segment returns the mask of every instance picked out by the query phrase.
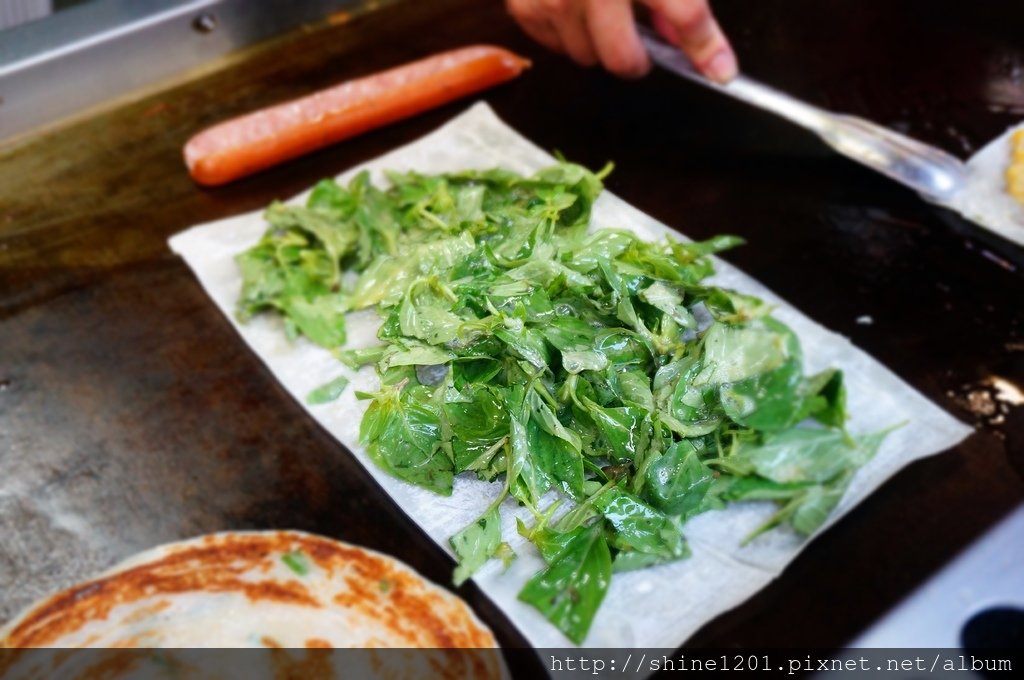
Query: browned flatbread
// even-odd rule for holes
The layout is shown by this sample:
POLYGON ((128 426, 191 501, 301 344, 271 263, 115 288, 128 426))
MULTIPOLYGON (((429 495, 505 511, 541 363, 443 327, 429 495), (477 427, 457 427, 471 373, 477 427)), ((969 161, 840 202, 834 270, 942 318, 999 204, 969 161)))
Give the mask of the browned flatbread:
MULTIPOLYGON (((492 648, 497 645, 492 634, 459 598, 430 583, 399 561, 365 549, 297 531, 215 534, 152 549, 126 561, 100 577, 53 596, 28 609, 0 631, 0 647, 125 648, 395 648, 492 648)), ((451 677, 501 677, 499 654, 488 653, 475 656, 452 656, 477 667, 451 677)), ((16 656, 0 656, 0 678, 13 666, 16 656)))

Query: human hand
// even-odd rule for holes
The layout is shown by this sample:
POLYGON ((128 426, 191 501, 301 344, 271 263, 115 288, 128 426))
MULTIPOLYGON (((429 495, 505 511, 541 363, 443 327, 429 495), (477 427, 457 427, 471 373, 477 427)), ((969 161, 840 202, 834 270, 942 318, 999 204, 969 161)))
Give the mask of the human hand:
MULTIPOLYGON (((600 63, 610 71, 624 77, 640 77, 650 70, 650 61, 636 31, 632 0, 506 0, 508 11, 531 37, 554 51, 566 53, 578 63, 589 66, 600 63)), ((651 9, 654 28, 669 42, 679 47, 702 73, 716 82, 727 82, 737 73, 737 61, 731 46, 713 16, 706 0, 639 0, 651 9)))

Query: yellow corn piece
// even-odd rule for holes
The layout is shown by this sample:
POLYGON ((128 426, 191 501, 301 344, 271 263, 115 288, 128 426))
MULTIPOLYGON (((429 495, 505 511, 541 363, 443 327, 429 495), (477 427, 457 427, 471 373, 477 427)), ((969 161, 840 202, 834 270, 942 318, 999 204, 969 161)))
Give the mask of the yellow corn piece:
POLYGON ((1024 128, 1015 132, 1010 138, 1011 148, 1011 161, 1006 173, 1006 188, 1008 193, 1020 203, 1024 205, 1024 128))
POLYGON ((1011 158, 1013 164, 1024 164, 1024 127, 1014 133, 1011 137, 1011 158))
POLYGON ((1024 204, 1024 164, 1013 164, 1007 169, 1006 176, 1008 193, 1019 202, 1024 204))

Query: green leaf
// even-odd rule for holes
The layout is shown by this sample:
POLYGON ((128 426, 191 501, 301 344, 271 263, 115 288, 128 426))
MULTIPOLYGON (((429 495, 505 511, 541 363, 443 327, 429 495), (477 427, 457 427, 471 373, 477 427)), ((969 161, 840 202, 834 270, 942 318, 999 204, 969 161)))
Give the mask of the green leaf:
POLYGON ((558 316, 539 329, 545 339, 558 350, 563 352, 567 351, 582 350, 593 347, 597 329, 584 321, 573 316, 558 316))
POLYGON ((627 329, 617 328, 606 328, 597 333, 594 340, 594 349, 605 355, 611 363, 621 370, 630 369, 636 367, 645 367, 649 364, 650 356, 649 352, 642 340, 638 338, 637 334, 627 329))
MULTIPOLYGON (((584 526, 578 526, 568 531, 558 531, 550 527, 546 521, 542 521, 531 529, 527 529, 522 520, 517 518, 517 529, 519 534, 531 541, 538 550, 545 561, 550 564, 569 544, 581 535, 587 533, 590 529, 584 526)), ((552 509, 548 509, 545 513, 546 516, 552 509)))
POLYGON ((787 336, 763 324, 753 323, 741 326, 731 326, 716 322, 704 336, 703 371, 693 379, 696 385, 718 385, 737 382, 772 371, 780 366, 788 359, 787 336))
POLYGON ((483 515, 450 538, 450 543, 458 559, 458 564, 453 575, 453 583, 457 587, 464 582, 490 559, 498 555, 504 545, 506 550, 511 550, 501 541, 501 522, 497 505, 486 511, 483 515))
POLYGON ((692 313, 682 305, 683 296, 682 292, 660 281, 656 281, 652 285, 640 292, 640 298, 661 311, 670 318, 682 328, 693 328, 697 325, 692 313))
POLYGON ((389 348, 388 344, 371 347, 336 351, 336 355, 340 361, 350 368, 356 370, 365 365, 375 363, 381 360, 389 348))
POLYGON ((509 475, 510 493, 519 500, 530 507, 536 508, 544 494, 554 483, 553 475, 548 465, 549 461, 533 455, 530 446, 527 425, 529 418, 527 414, 519 415, 512 412, 510 419, 511 462, 509 475))
POLYGON ((393 367, 406 366, 432 366, 447 363, 455 358, 452 353, 439 347, 417 344, 410 342, 405 350, 400 349, 398 345, 391 345, 392 351, 386 351, 380 361, 382 371, 393 367))
POLYGON ((551 476, 562 485, 563 489, 570 497, 579 498, 584 495, 583 488, 584 476, 583 459, 578 447, 573 447, 566 439, 558 437, 546 430, 535 417, 531 417, 527 425, 527 439, 529 448, 534 458, 540 463, 539 467, 550 472, 551 476))
MULTIPOLYGON (((707 372, 702 361, 690 361, 677 364, 677 375, 673 378, 676 382, 668 406, 668 413, 660 413, 660 419, 674 431, 684 437, 696 437, 706 435, 718 429, 722 422, 722 416, 718 408, 719 393, 716 385, 697 384, 698 377, 707 372)), ((661 391, 667 393, 667 386, 661 391)))
POLYGON ((567 227, 579 226, 584 228, 589 221, 591 207, 604 186, 598 176, 579 165, 564 162, 544 169, 535 174, 533 180, 565 188, 573 200, 564 204, 557 217, 560 224, 567 227))
POLYGON ((565 279, 572 285, 585 287, 592 284, 590 278, 554 260, 541 258, 532 258, 522 265, 506 272, 505 276, 514 281, 526 281, 547 286, 561 277, 565 279))
POLYGON ((618 549, 642 552, 659 557, 663 561, 667 561, 679 559, 689 554, 685 540, 677 527, 669 517, 645 503, 635 496, 617 487, 612 487, 601 493, 594 501, 594 506, 605 518, 614 529, 612 542, 618 549))
POLYGON ((534 606, 574 643, 581 644, 586 637, 598 608, 605 596, 611 579, 611 555, 600 525, 596 525, 580 532, 555 556, 546 569, 529 580, 519 595, 519 599, 534 606))
POLYGON ((316 298, 312 301, 299 297, 288 298, 283 303, 283 308, 289 318, 306 337, 325 348, 338 348, 346 342, 345 305, 341 298, 334 295, 325 295, 316 298))
POLYGON ((732 457, 738 462, 750 464, 760 476, 781 484, 800 482, 822 483, 834 479, 844 472, 859 467, 872 456, 880 441, 877 437, 860 437, 851 443, 843 432, 834 430, 802 428, 796 428, 766 437, 762 444, 742 442, 732 457))
POLYGON ((383 255, 373 260, 360 276, 351 295, 350 304, 353 309, 359 309, 377 304, 388 306, 398 303, 413 280, 422 276, 444 272, 473 251, 476 245, 471 234, 464 232, 459 236, 433 241, 410 247, 405 255, 383 255))
POLYGON ((790 428, 805 417, 805 403, 809 396, 804 389, 805 383, 803 375, 802 353, 798 339, 789 328, 771 318, 762 322, 767 330, 777 333, 782 337, 785 359, 773 369, 739 381, 722 385, 719 396, 725 414, 737 424, 764 432, 776 432, 790 428))
POLYGON ((565 427, 557 416, 539 394, 535 385, 528 393, 526 401, 534 421, 548 433, 562 440, 576 452, 581 452, 582 445, 579 435, 565 427))
POLYGON ((846 393, 842 372, 836 369, 828 369, 806 379, 803 390, 805 395, 803 416, 812 416, 820 422, 830 427, 844 428, 846 420, 846 393))
POLYGON ((624 405, 637 407, 652 413, 656 409, 651 388, 651 382, 645 372, 636 370, 629 370, 615 374, 614 386, 618 397, 624 405))
POLYGON ((646 449, 649 438, 649 423, 646 412, 640 408, 629 406, 614 408, 604 408, 588 399, 584 399, 588 414, 603 436, 604 441, 609 447, 608 454, 615 459, 621 461, 635 461, 646 449))
POLYGON ((538 331, 525 327, 514 327, 498 329, 493 334, 507 345, 512 354, 526 361, 537 369, 543 370, 547 368, 550 361, 550 356, 542 335, 538 331))
POLYGON ((287 287, 287 275, 277 262, 273 245, 262 242, 253 248, 237 255, 235 259, 242 277, 242 289, 238 303, 238 318, 244 322, 260 311, 279 305, 281 297, 287 287))
MULTIPOLYGON (((659 555, 635 551, 620 551, 615 554, 612 565, 613 573, 618 573, 649 568, 663 564, 669 560, 659 555)), ((689 555, 689 552, 685 555, 677 559, 682 559, 689 555)))
POLYGON ((562 351, 562 366, 568 373, 572 374, 579 373, 585 370, 600 371, 608 367, 609 363, 608 358, 600 352, 594 351, 562 351))
POLYGON ((498 452, 498 447, 507 440, 510 430, 510 422, 501 394, 497 389, 482 385, 468 385, 459 395, 458 400, 445 403, 443 407, 453 433, 452 447, 454 454, 455 471, 484 469, 498 452))
POLYGON ((799 496, 813 484, 806 482, 779 483, 755 476, 731 477, 727 486, 721 495, 725 499, 731 501, 753 501, 762 500, 783 501, 799 496))
POLYGON ((340 376, 310 391, 306 398, 306 403, 310 405, 318 405, 328 403, 334 401, 340 397, 349 384, 349 379, 344 376, 340 376))
MULTIPOLYGON (((784 523, 789 523, 792 528, 803 535, 810 535, 825 523, 845 492, 853 475, 852 471, 846 471, 828 484, 808 484, 802 489, 787 496, 782 508, 761 526, 744 539, 743 544, 749 543, 756 536, 784 523)), ((779 500, 784 499, 780 495, 779 500)))
POLYGON ((307 208, 332 218, 337 221, 344 221, 351 218, 358 204, 354 196, 331 179, 323 179, 313 189, 307 202, 307 208))
POLYGON ((677 257, 684 261, 691 261, 696 258, 720 252, 745 244, 745 239, 732 235, 718 235, 702 242, 673 243, 673 250, 677 257))
POLYGON ((441 425, 439 415, 429 408, 430 397, 424 388, 385 388, 371 403, 361 424, 360 440, 367 448, 368 455, 379 466, 396 477, 443 495, 451 495, 454 471, 452 463, 441 451, 439 446, 441 425))
POLYGON ((334 220, 320 212, 301 207, 275 203, 266 210, 265 217, 271 226, 280 230, 297 229, 314 236, 325 249, 332 264, 333 273, 332 280, 337 282, 339 275, 339 262, 355 245, 357 238, 357 231, 346 223, 334 220))
POLYGON ((486 384, 495 379, 502 371, 502 365, 498 361, 487 358, 460 361, 453 363, 454 384, 460 390, 468 384, 479 383, 486 384))
POLYGON ((603 229, 587 236, 585 240, 578 244, 574 242, 566 251, 571 258, 571 266, 576 270, 582 272, 590 272, 597 268, 602 260, 611 261, 626 251, 637 239, 636 235, 631 232, 623 230, 603 229))
POLYGON ((647 469, 644 489, 648 499, 656 508, 670 515, 688 515, 699 509, 714 479, 712 471, 703 464, 694 446, 687 439, 673 443, 658 459, 649 465, 647 469))
POLYGON ((805 535, 810 535, 825 522, 844 494, 849 483, 835 483, 827 486, 819 485, 810 487, 803 496, 800 503, 790 518, 790 523, 796 531, 805 535))
POLYGON ((305 576, 309 574, 311 566, 308 557, 300 550, 294 550, 284 554, 281 558, 282 562, 292 571, 299 576, 305 576))
POLYGON ((432 290, 429 280, 421 279, 411 285, 399 308, 399 326, 402 334, 420 339, 432 345, 448 343, 456 338, 463 319, 451 311, 451 301, 432 290))

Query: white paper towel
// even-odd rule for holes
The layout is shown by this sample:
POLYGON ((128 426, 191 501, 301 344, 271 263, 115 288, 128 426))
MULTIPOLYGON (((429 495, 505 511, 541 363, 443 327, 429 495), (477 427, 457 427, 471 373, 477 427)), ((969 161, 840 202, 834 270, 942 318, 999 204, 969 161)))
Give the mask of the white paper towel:
POLYGON ((1010 128, 971 157, 967 163, 967 185, 946 204, 965 217, 1015 243, 1024 246, 1024 207, 1006 191, 1006 174, 1011 158, 1011 137, 1015 132, 1024 128, 1024 123, 1010 128))
MULTIPOLYGON (((260 211, 190 228, 172 238, 169 245, 189 263, 207 292, 273 374, 322 426, 357 457, 399 506, 448 552, 448 537, 477 517, 500 491, 500 486, 465 476, 456 478, 453 496, 445 498, 386 475, 370 461, 358 443, 359 422, 368 403, 355 400, 355 390, 376 390, 377 380, 372 366, 354 373, 339 363, 329 352, 302 339, 291 343, 285 336, 280 319, 268 314, 241 326, 233 316, 242 281, 232 257, 257 242, 266 228, 260 211), (307 392, 338 375, 347 375, 353 382, 337 402, 316 406, 305 405, 307 392)), ((771 503, 747 503, 700 515, 684 527, 694 554, 686 560, 646 570, 617 574, 583 647, 676 647, 706 622, 747 599, 774 578, 808 542, 788 529, 773 530, 742 549, 738 543, 775 510, 771 503)), ((802 341, 808 373, 832 366, 843 369, 847 383, 852 432, 869 432, 902 422, 908 423, 888 436, 876 457, 860 470, 832 518, 833 522, 909 462, 953 447, 971 431, 847 340, 802 315, 749 276, 717 259, 716 283, 775 302, 778 318, 792 327, 802 341)), ((382 169, 430 173, 499 167, 530 174, 555 160, 500 121, 487 105, 481 103, 419 140, 342 174, 338 180, 345 183, 359 170, 370 169, 374 180, 383 184, 382 169)), ((479 571, 474 580, 536 647, 563 647, 572 644, 536 610, 515 598, 525 581, 544 566, 535 549, 515 531, 516 515, 531 523, 527 512, 508 500, 502 508, 504 537, 519 555, 507 571, 495 560, 479 571)), ((593 226, 629 228, 649 240, 674 232, 606 191, 594 205, 593 226)), ((374 311, 362 311, 349 318, 349 347, 377 345, 375 334, 380 322, 374 311)), ((304 201, 305 193, 291 200, 304 201)))

